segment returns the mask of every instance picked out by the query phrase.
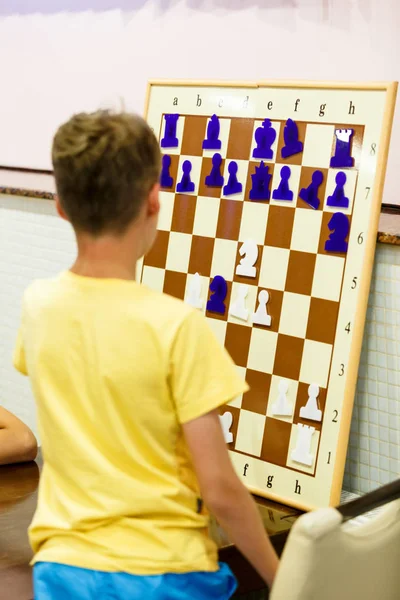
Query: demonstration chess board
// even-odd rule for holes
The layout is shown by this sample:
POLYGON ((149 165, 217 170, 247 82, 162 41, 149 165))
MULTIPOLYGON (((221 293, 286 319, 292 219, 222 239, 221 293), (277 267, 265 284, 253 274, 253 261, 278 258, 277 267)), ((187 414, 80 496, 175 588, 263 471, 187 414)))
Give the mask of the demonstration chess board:
POLYGON ((255 493, 304 509, 332 505, 339 501, 346 454, 373 258, 396 90, 396 84, 367 86, 304 84, 227 85, 150 83, 146 117, 160 141, 163 157, 161 179, 161 210, 157 240, 141 265, 141 283, 181 299, 203 312, 211 328, 233 358, 241 375, 247 380, 251 390, 221 409, 221 422, 235 468, 246 485, 255 493))

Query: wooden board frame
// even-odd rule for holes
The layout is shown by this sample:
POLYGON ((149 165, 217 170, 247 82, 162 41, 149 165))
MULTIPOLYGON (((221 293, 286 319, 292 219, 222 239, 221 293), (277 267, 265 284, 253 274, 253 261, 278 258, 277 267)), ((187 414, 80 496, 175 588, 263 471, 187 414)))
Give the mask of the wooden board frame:
MULTIPOLYGON (((357 291, 353 294, 351 328, 353 332, 349 346, 345 371, 343 397, 339 410, 339 419, 334 463, 327 478, 320 478, 325 491, 320 498, 314 499, 311 494, 303 498, 295 494, 280 491, 279 484, 275 491, 251 482, 243 475, 240 461, 235 461, 235 453, 231 453, 233 461, 239 475, 252 493, 281 502, 302 510, 310 510, 325 506, 337 506, 340 500, 358 371, 373 264, 389 147, 398 86, 398 82, 353 82, 283 81, 240 82, 236 81, 177 81, 151 80, 148 85, 144 115, 146 119, 151 119, 150 111, 153 90, 161 88, 178 90, 193 88, 194 92, 211 90, 229 96, 229 89, 244 91, 249 98, 265 90, 310 91, 320 92, 336 90, 345 93, 358 93, 357 98, 376 92, 381 95, 382 112, 379 118, 379 138, 375 142, 377 150, 371 170, 373 174, 368 206, 368 215, 364 222, 362 234, 362 252, 357 264, 357 272, 351 276, 357 277, 357 291)), ((218 115, 217 102, 213 110, 193 110, 193 114, 205 114, 210 117, 215 111, 218 115)), ((264 114, 248 115, 259 119, 268 117, 274 119, 273 111, 264 114)), ((180 109, 173 109, 171 102, 165 102, 165 112, 176 112, 180 109)), ((342 286, 346 285, 347 265, 342 286)), ((321 122, 336 122, 332 118, 321 122)), ((284 118, 295 118, 291 113, 284 118)), ((340 328, 340 316, 337 328, 340 328)))

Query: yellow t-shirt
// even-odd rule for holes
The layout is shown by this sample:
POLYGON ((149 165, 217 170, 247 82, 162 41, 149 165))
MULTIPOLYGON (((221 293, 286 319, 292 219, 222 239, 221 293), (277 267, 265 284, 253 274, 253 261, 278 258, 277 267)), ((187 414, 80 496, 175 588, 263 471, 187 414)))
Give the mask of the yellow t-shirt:
POLYGON ((29 531, 35 561, 59 562, 83 568, 139 574, 156 574, 168 572, 212 571, 217 569, 217 548, 208 535, 209 516, 202 506, 198 484, 182 432, 182 425, 233 399, 247 389, 227 353, 214 337, 203 316, 180 301, 131 281, 88 278, 65 272, 54 279, 33 282, 24 295, 21 325, 14 356, 14 367, 30 377, 37 405, 39 431, 44 459, 37 510, 29 531))

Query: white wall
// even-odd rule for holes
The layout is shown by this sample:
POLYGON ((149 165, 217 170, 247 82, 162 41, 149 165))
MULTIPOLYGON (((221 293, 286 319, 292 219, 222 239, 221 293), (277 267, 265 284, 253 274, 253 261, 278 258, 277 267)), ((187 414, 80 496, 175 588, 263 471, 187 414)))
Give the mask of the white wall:
MULTIPOLYGON (((153 78, 255 80, 278 79, 400 80, 400 8, 397 0, 13 0, 0 0, 0 50, 2 58, 0 69, 2 85, 0 94, 0 164, 50 168, 49 151, 51 137, 57 124, 72 112, 117 103, 121 97, 129 109, 143 112, 147 80, 153 78)), ((400 125, 395 123, 384 202, 400 202, 396 175, 400 168, 400 125)))

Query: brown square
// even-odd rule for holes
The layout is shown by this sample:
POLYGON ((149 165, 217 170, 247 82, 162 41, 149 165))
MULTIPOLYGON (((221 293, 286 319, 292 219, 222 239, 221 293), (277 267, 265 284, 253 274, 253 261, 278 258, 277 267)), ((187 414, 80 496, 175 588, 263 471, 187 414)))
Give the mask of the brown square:
POLYGON ((302 142, 303 146, 303 150, 296 154, 287 158, 282 158, 282 150, 285 145, 284 134, 285 127, 286 125, 286 121, 281 122, 279 139, 276 159, 276 163, 283 164, 290 164, 301 165, 302 163, 303 152, 306 133, 307 123, 305 122, 296 121, 298 129, 298 139, 302 142))
POLYGON ((193 235, 192 240, 188 272, 194 274, 198 272, 201 275, 206 277, 210 276, 213 254, 215 239, 193 235))
POLYGON ((163 191, 167 191, 174 192, 176 187, 178 171, 179 163, 179 155, 172 155, 164 154, 163 157, 164 159, 164 156, 168 156, 171 162, 170 163, 169 170, 169 174, 172 178, 172 186, 168 188, 166 187, 162 187, 161 185, 161 190, 163 191))
POLYGON ((220 206, 217 227, 216 237, 219 238, 233 240, 238 240, 241 223, 242 212, 243 208, 243 203, 235 200, 230 200, 222 199, 220 202, 220 206))
POLYGON ((253 136, 254 124, 254 119, 236 118, 232 118, 231 122, 228 147, 227 152, 227 158, 237 160, 249 160, 253 136))
POLYGON ((243 395, 242 408, 246 410, 264 415, 267 415, 267 407, 272 375, 252 370, 247 370, 246 375, 246 381, 251 389, 243 395))
MULTIPOLYGON (((354 133, 350 141, 351 155, 354 159, 354 164, 352 168, 359 169, 360 163, 363 144, 364 132, 365 128, 363 125, 335 124, 335 130, 348 129, 353 129, 354 133)), ((334 156, 336 147, 336 135, 333 136, 332 151, 332 156, 334 156)))
MULTIPOLYGON (((209 176, 212 170, 213 166, 211 157, 203 157, 198 195, 200 196, 209 197, 220 198, 222 194, 222 187, 210 187, 206 185, 205 181, 207 176, 209 176)), ((224 175, 225 161, 226 160, 222 160, 221 167, 221 175, 224 175)))
POLYGON ((278 339, 273 370, 273 374, 282 377, 298 381, 300 373, 303 351, 304 343, 304 339, 286 335, 278 334, 278 339))
POLYGON ((227 329, 225 343, 226 348, 236 365, 246 367, 247 365, 251 334, 252 328, 228 322, 227 325, 227 329))
POLYGON ((167 255, 169 239, 169 232, 159 230, 157 233, 156 239, 152 247, 148 253, 144 258, 144 265, 161 268, 165 268, 166 264, 167 255))
POLYGON ((185 117, 185 122, 181 150, 181 155, 190 156, 203 156, 203 150, 202 145, 205 138, 208 118, 205 116, 197 116, 191 115, 185 117))
POLYGON ((268 214, 268 218, 265 241, 265 245, 276 247, 290 249, 295 212, 295 208, 270 205, 268 214))
POLYGON ((312 297, 311 299, 306 337, 308 339, 333 345, 335 337, 338 317, 339 303, 337 302, 312 297))
POLYGON ((248 201, 265 203, 269 203, 271 195, 271 187, 273 178, 274 170, 274 164, 270 163, 264 163, 268 168, 269 175, 271 175, 269 182, 269 199, 265 200, 250 200, 250 190, 251 192, 253 182, 252 177, 256 172, 256 168, 260 166, 260 162, 250 162, 249 165, 246 184, 244 201, 248 201))
POLYGON ((193 196, 177 194, 175 198, 172 218, 171 231, 191 234, 193 232, 193 228, 197 199, 193 196))
POLYGON ((238 425, 240 414, 240 409, 229 405, 224 405, 220 407, 219 406, 218 411, 221 416, 227 412, 231 413, 233 418, 232 425, 229 430, 233 436, 233 441, 227 445, 229 450, 234 450, 236 442, 237 435, 238 425))
POLYGON ((236 269, 243 257, 240 253, 240 249, 244 243, 238 242, 237 249, 235 265, 235 269, 233 281, 243 284, 258 285, 260 273, 262 257, 263 250, 263 246, 258 245, 258 254, 257 259, 253 266, 256 268, 256 277, 249 277, 238 275, 236 273, 236 269))
POLYGON ((290 292, 307 295, 311 295, 316 259, 316 255, 311 253, 296 251, 292 250, 289 255, 289 259, 285 290, 290 292))
POLYGON ((183 300, 185 296, 186 283, 187 279, 187 273, 182 273, 170 271, 166 271, 165 274, 163 292, 177 298, 183 300))
MULTIPOLYGON (((334 232, 329 229, 329 223, 336 213, 324 212, 323 214, 321 228, 321 233, 319 242, 318 253, 323 254, 342 257, 348 253, 346 252, 342 253, 332 252, 325 250, 325 245, 327 241, 334 232)), ((345 215, 348 219, 349 226, 349 230, 346 236, 345 240, 348 242, 351 229, 351 223, 352 219, 350 215, 345 215)), ((364 234, 365 238, 365 232, 359 232, 364 234)))
POLYGON ((300 197, 300 193, 302 189, 308 189, 308 188, 312 182, 312 177, 314 173, 318 170, 322 172, 323 176, 323 180, 318 190, 318 199, 321 201, 317 210, 323 211, 326 189, 328 173, 328 169, 318 169, 311 167, 302 167, 301 172, 299 188, 299 195, 297 199, 297 207, 303 208, 311 210, 316 210, 312 207, 300 197))
MULTIPOLYGON (((232 289, 232 282, 227 281, 227 292, 226 296, 223 300, 225 306, 225 310, 224 314, 213 312, 206 310, 206 316, 210 318, 216 319, 218 320, 227 321, 232 289)), ((211 290, 212 278, 208 292, 207 304, 211 297, 215 293, 211 290)))
MULTIPOLYGON (((308 425, 312 425, 316 430, 320 431, 322 427, 322 422, 318 422, 313 420, 305 419, 300 417, 300 409, 306 405, 308 401, 309 397, 308 393, 309 385, 304 383, 300 382, 298 388, 296 401, 294 414, 294 418, 293 423, 296 424, 300 422, 308 425)), ((324 419, 324 413, 326 402, 327 389, 321 388, 319 394, 317 398, 317 404, 319 409, 322 410, 322 419, 324 419)))
POLYGON ((292 424, 284 421, 267 417, 265 427, 261 453, 260 458, 269 463, 284 467, 286 466, 290 442, 292 424))
MULTIPOLYGON (((271 317, 271 326, 267 327, 262 325, 254 324, 253 326, 254 328, 267 329, 277 333, 279 330, 279 326, 281 314, 283 299, 284 292, 279 290, 274 290, 268 289, 269 295, 269 300, 267 306, 268 313, 271 317)), ((258 304, 258 295, 264 288, 259 287, 257 291, 257 300, 255 310, 257 310, 258 304)))

